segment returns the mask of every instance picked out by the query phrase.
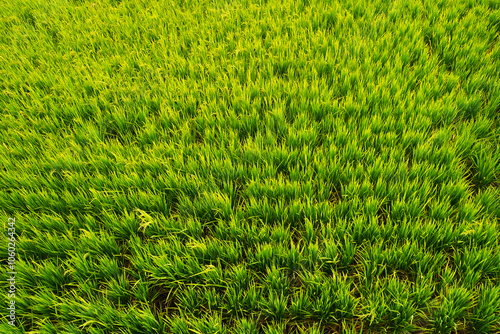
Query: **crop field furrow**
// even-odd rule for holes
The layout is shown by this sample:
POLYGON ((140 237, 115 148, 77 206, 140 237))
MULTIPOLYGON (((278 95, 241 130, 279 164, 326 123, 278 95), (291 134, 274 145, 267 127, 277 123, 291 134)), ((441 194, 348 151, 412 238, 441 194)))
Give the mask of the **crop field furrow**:
POLYGON ((0 215, 5 237, 1 237, 3 290, 0 333, 237 333, 250 334, 353 333, 500 333, 500 2, 496 0, 298 0, 175 0, 166 2, 137 0, 15 0, 0 3, 0 215))

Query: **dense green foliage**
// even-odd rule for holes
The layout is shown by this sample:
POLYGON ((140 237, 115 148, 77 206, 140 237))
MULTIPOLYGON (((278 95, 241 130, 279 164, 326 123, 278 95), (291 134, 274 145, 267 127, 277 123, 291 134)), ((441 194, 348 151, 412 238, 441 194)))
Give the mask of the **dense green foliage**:
MULTIPOLYGON (((475 333, 500 331, 500 42, 500 2, 496 0, 407 0, 267 1, 15 0, 0 3, 0 217, 6 233, 8 217, 17 217, 17 311, 20 333, 341 333, 448 332, 475 333)), ((11 333, 2 307, 2 333, 11 333)), ((2 255, 8 249, 6 237, 0 243, 2 255)))

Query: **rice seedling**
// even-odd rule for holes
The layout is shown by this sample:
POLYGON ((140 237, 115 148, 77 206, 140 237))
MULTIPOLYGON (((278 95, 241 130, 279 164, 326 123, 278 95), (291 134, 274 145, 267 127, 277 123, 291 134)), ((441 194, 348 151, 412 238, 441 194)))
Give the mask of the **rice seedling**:
POLYGON ((498 288, 496 287, 491 288, 484 285, 481 286, 477 304, 473 309, 472 314, 470 318, 469 328, 475 331, 482 332, 486 332, 491 331, 495 328, 496 316, 499 307, 498 296, 498 288))

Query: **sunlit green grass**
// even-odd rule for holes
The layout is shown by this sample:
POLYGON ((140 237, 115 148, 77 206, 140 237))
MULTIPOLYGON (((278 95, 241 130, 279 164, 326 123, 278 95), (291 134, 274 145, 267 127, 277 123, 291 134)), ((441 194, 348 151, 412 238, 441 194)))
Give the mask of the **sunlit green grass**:
MULTIPOLYGON (((19 333, 491 333, 500 332, 500 43, 500 2, 496 0, 389 1, 385 0, 291 1, 156 1, 14 0, 0 3, 0 216, 6 236, 8 218, 16 216, 16 311, 19 333)), ((15 332, 6 324, 7 286, 5 282, 2 333, 15 332)), ((1 248, 7 254, 7 239, 2 237, 1 248)), ((3 256, 3 278, 8 270, 3 256)))

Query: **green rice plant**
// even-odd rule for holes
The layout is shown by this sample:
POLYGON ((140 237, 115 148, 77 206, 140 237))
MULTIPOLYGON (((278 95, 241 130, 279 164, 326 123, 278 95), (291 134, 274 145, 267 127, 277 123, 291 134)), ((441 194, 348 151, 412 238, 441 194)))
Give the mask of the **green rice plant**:
POLYGON ((232 283, 236 288, 241 289, 246 289, 249 285, 252 277, 246 266, 247 265, 243 265, 239 264, 241 265, 233 265, 231 273, 227 276, 228 281, 232 283))
POLYGON ((337 220, 345 220, 348 218, 351 204, 349 202, 345 201, 344 201, 335 205, 333 209, 334 217, 337 220))
POLYGON ((240 261, 242 251, 239 243, 220 242, 217 240, 204 240, 204 242, 197 243, 193 242, 186 246, 191 249, 193 256, 197 258, 199 262, 207 265, 211 265, 217 261, 222 264, 227 265, 234 264, 240 261))
MULTIPOLYGON (((277 211, 283 214, 285 211, 290 209, 284 205, 286 204, 281 200, 274 205, 271 202, 266 196, 263 200, 258 200, 251 198, 248 202, 247 211, 247 215, 261 219, 266 223, 269 223, 277 221, 278 217, 277 211)), ((290 223, 297 222, 297 217, 290 217, 290 223)), ((295 225, 290 225, 293 227, 295 225)))
POLYGON ((351 240, 349 240, 345 238, 341 253, 342 255, 340 263, 340 267, 343 268, 348 268, 353 262, 355 258, 357 247, 356 243, 351 240))
POLYGON ((485 248, 478 249, 477 247, 467 247, 461 252, 456 252, 454 258, 454 262, 460 274, 464 275, 470 272, 477 273, 480 279, 483 276, 493 276, 497 275, 499 268, 497 261, 497 255, 494 255, 491 249, 485 248))
POLYGON ((412 220, 419 219, 423 216, 425 209, 425 203, 423 203, 423 201, 415 199, 416 200, 411 201, 407 206, 407 216, 409 220, 412 220))
POLYGON ((29 312, 34 315, 36 314, 44 318, 50 318, 57 315, 57 307, 59 298, 52 292, 45 288, 44 288, 35 295, 30 298, 30 302, 32 306, 29 308, 29 312))
POLYGON ((324 324, 331 323, 337 321, 336 314, 336 303, 334 286, 331 285, 326 282, 322 285, 322 291, 320 295, 316 297, 312 296, 312 303, 311 310, 313 313, 315 319, 319 320, 320 324, 324 324))
MULTIPOLYGON (((320 325, 316 324, 311 324, 313 325, 304 325, 298 328, 299 332, 297 333, 306 334, 304 333, 317 334, 324 333, 324 331, 320 325)), ((280 331, 280 333, 282 332, 284 331, 280 331)))
POLYGON ((461 96, 457 96, 457 106, 459 110, 459 117, 463 118, 465 120, 469 120, 474 118, 478 113, 481 107, 481 102, 478 96, 470 96, 465 97, 461 96))
POLYGON ((457 330, 464 327, 461 323, 462 317, 463 317, 471 302, 471 295, 469 291, 464 288, 460 288, 450 287, 446 293, 441 296, 442 300, 440 308, 434 311, 431 321, 434 332, 439 333, 448 332, 454 329, 457 330))
POLYGON ((304 219, 315 221, 319 224, 328 222, 334 214, 334 210, 328 201, 319 202, 314 204, 312 200, 307 200, 302 209, 303 211, 304 219))
POLYGON ((436 284, 433 278, 433 272, 428 273, 422 272, 420 269, 417 275, 416 274, 415 283, 411 290, 411 299, 414 303, 415 307, 420 310, 429 304, 436 291, 436 284))
POLYGON ((350 290, 351 282, 335 274, 333 277, 325 277, 324 274, 313 274, 306 272, 300 275, 300 279, 306 287, 306 294, 297 296, 298 302, 290 307, 292 314, 299 318, 312 318, 318 320, 320 324, 331 324, 342 318, 349 318, 353 317, 357 302, 351 295, 350 290))
POLYGON ((472 203, 466 203, 461 207, 460 207, 458 211, 456 216, 459 221, 463 222, 463 221, 471 223, 475 221, 477 215, 480 211, 477 206, 472 203))
POLYGON ((492 332, 498 329, 497 316, 500 305, 498 287, 494 287, 490 288, 483 285, 480 290, 476 305, 474 306, 473 311, 470 317, 470 321, 468 327, 472 330, 478 332, 492 332))
POLYGON ((222 307, 223 303, 223 296, 220 295, 216 289, 217 288, 206 288, 203 294, 202 300, 204 300, 209 311, 216 310, 222 307))
POLYGON ((272 244, 266 243, 268 244, 258 244, 256 248, 255 253, 250 254, 248 259, 250 267, 251 266, 257 270, 261 272, 265 272, 267 268, 269 268, 274 262, 274 257, 275 249, 272 244))
POLYGON ((314 315, 320 320, 320 323, 331 323, 344 318, 353 318, 358 302, 351 294, 352 280, 348 279, 346 275, 340 275, 335 273, 331 276, 320 275, 319 279, 312 280, 308 280, 307 276, 304 276, 304 283, 310 285, 308 289, 306 288, 312 298, 312 310, 314 311, 314 315))
POLYGON ((93 231, 85 230, 81 230, 80 240, 81 244, 84 249, 88 249, 89 253, 94 255, 101 254, 105 254, 111 256, 120 254, 120 250, 119 246, 116 242, 114 237, 105 231, 101 233, 100 237, 93 231))
POLYGON ((409 241, 407 241, 401 244, 395 244, 386 248, 382 253, 384 261, 387 265, 388 273, 391 271, 400 271, 404 273, 412 272, 412 267, 414 263, 416 257, 421 253, 419 248, 417 244, 409 241))
POLYGON ((387 183, 382 180, 383 179, 378 179, 374 187, 374 193, 375 197, 380 199, 382 198, 386 198, 388 194, 388 192, 387 183))
POLYGON ((188 334, 189 332, 189 326, 185 319, 183 319, 177 316, 174 316, 168 320, 168 326, 171 332, 175 334, 188 334))
POLYGON ((453 282, 457 275, 457 270, 450 265, 447 264, 441 271, 440 274, 440 278, 436 286, 438 291, 443 291, 447 288, 449 284, 453 283, 453 282))
POLYGON ((441 187, 440 190, 439 196, 443 199, 447 197, 449 198, 451 206, 457 207, 459 203, 466 199, 470 196, 469 186, 462 180, 457 184, 452 183, 454 182, 449 182, 441 187))
MULTIPOLYGON (((257 321, 246 319, 244 318, 240 320, 236 330, 240 333, 251 334, 255 334, 259 332, 259 327, 257 321)), ((269 329, 267 333, 269 333, 269 329)))
POLYGON ((385 225, 383 230, 379 231, 382 237, 389 242, 398 242, 402 240, 414 240, 416 235, 419 231, 418 227, 419 227, 421 223, 419 220, 411 221, 405 218, 400 222, 396 223, 389 219, 387 221, 385 225))
POLYGON ((312 302, 308 294, 302 290, 297 290, 290 296, 294 297, 290 299, 290 305, 288 309, 290 316, 294 319, 299 321, 312 318, 314 314, 311 312, 312 302))
MULTIPOLYGON (((136 236, 131 238, 129 242, 129 249, 130 255, 124 257, 129 261, 131 266, 138 275, 142 275, 146 272, 151 268, 152 262, 151 257, 158 253, 158 249, 152 245, 144 244, 141 242, 140 238, 136 236)), ((105 266, 114 273, 117 273, 114 269, 113 262, 109 263, 109 262, 105 260, 101 260, 104 268, 105 266)))
POLYGON ((186 286, 177 296, 177 302, 176 306, 186 315, 191 315, 198 318, 201 314, 202 299, 200 297, 200 292, 198 288, 194 286, 186 286))
POLYGON ((360 299, 353 296, 350 290, 350 283, 343 286, 337 293, 336 301, 337 305, 337 313, 338 318, 343 319, 352 319, 356 317, 356 311, 360 304, 360 299))
POLYGON ((152 282, 143 280, 139 277, 131 286, 130 293, 131 291, 131 298, 133 298, 138 301, 144 303, 146 303, 152 299, 156 299, 157 297, 157 291, 152 297, 150 292, 151 290, 155 290, 154 285, 152 282))
POLYGON ((85 281, 86 279, 96 277, 98 264, 95 258, 88 253, 83 254, 78 252, 74 252, 70 253, 70 257, 68 261, 72 268, 68 270, 71 277, 81 281, 85 281))
POLYGON ((470 158, 475 146, 476 141, 477 139, 474 133, 472 133, 470 127, 464 123, 460 124, 457 130, 457 134, 456 139, 454 143, 455 151, 458 157, 462 157, 462 158, 466 159, 470 158))
POLYGON ((115 236, 121 240, 128 240, 130 237, 132 235, 138 231, 140 227, 139 222, 133 215, 131 215, 126 212, 124 213, 123 218, 114 213, 103 212, 102 222, 111 230, 115 236))
POLYGON ((284 295, 283 293, 279 293, 271 291, 266 299, 265 296, 260 302, 260 306, 262 310, 263 315, 272 319, 276 321, 280 321, 283 320, 286 314, 288 307, 287 307, 289 296, 284 295))
POLYGON ((474 203, 480 204, 484 209, 485 213, 494 217, 500 217, 500 205, 497 199, 498 195, 498 191, 491 188, 487 188, 487 189, 479 191, 479 192, 475 198, 474 203))
POLYGON ((405 213, 407 206, 405 202, 398 200, 392 204, 391 209, 391 217, 390 215, 391 220, 395 221, 396 222, 401 221, 406 216, 405 213))
POLYGON ((378 223, 376 219, 372 217, 368 219, 362 216, 359 216, 354 219, 353 225, 351 229, 353 240, 358 246, 366 242, 371 243, 375 242, 376 239, 380 236, 380 232, 378 223))
POLYGON ((161 280, 165 287, 172 288, 179 284, 184 283, 184 284, 195 283, 199 280, 198 275, 201 275, 212 270, 212 267, 203 268, 196 258, 190 256, 182 257, 175 255, 170 258, 169 256, 160 256, 153 259, 154 267, 153 265, 153 270, 150 270, 152 279, 161 280))
POLYGON ((433 275, 441 269, 446 263, 446 255, 442 252, 432 252, 426 251, 419 254, 419 261, 414 264, 417 273, 417 277, 421 277, 421 275, 424 279, 427 275, 433 275))
POLYGON ((372 185, 366 178, 362 183, 359 190, 359 195, 362 200, 372 197, 374 194, 374 193, 372 189, 373 186, 372 185))
POLYGON ((471 126, 470 131, 476 136, 474 137, 478 139, 479 140, 486 138, 490 135, 490 129, 494 127, 490 119, 485 117, 482 115, 480 115, 471 126))
POLYGON ((476 186, 480 189, 488 186, 492 183, 498 180, 498 177, 500 162, 498 155, 492 155, 486 154, 485 150, 482 150, 473 156, 474 167, 477 172, 475 173, 473 181, 476 186))
POLYGON ((322 269, 318 267, 319 263, 319 245, 317 240, 316 243, 312 244, 312 243, 305 245, 303 249, 303 268, 309 271, 313 272, 322 269))
POLYGON ((335 273, 337 266, 340 261, 341 256, 338 243, 333 239, 329 239, 324 241, 324 245, 319 253, 323 256, 320 257, 321 266, 325 272, 330 273, 335 273))
MULTIPOLYGON (((238 222, 238 218, 232 216, 229 221, 219 220, 213 232, 213 236, 220 240, 239 241, 244 241, 244 231, 242 226, 238 222)), ((200 231, 201 232, 200 236, 203 235, 203 229, 201 228, 200 231)))
POLYGON ((118 304, 127 304, 131 297, 130 290, 130 283, 124 275, 121 275, 116 278, 111 279, 107 282, 105 291, 106 295, 109 300, 118 304))
POLYGON ((434 250, 438 252, 443 250, 450 249, 454 242, 454 241, 458 240, 460 233, 458 230, 454 230, 449 224, 438 224, 435 220, 427 223, 422 227, 418 236, 417 237, 418 241, 425 247, 434 250))
POLYGON ((133 333, 136 332, 144 332, 159 333, 165 330, 165 325, 162 319, 156 319, 156 318, 148 306, 144 306, 141 308, 138 307, 133 309, 128 313, 124 316, 121 325, 122 330, 126 329, 133 333), (143 319, 140 322, 139 319, 143 319))
POLYGON ((284 254, 285 258, 286 268, 290 271, 292 272, 300 270, 302 266, 301 266, 304 261, 304 257, 303 250, 297 245, 292 242, 290 246, 290 249, 284 254))
POLYGON ((389 311, 386 299, 384 295, 379 287, 380 283, 378 281, 374 286, 374 288, 372 292, 366 294, 363 298, 366 298, 367 302, 364 306, 359 318, 363 320, 368 326, 373 328, 382 325, 384 319, 387 315, 389 311))
POLYGON ((263 281, 264 285, 264 291, 269 290, 270 293, 274 292, 283 294, 284 295, 288 295, 290 291, 290 284, 289 280, 285 274, 283 270, 281 270, 275 266, 267 269, 267 275, 263 281))
POLYGON ((350 334, 359 333, 363 333, 364 324, 361 321, 353 323, 352 322, 348 322, 345 320, 343 320, 342 323, 341 327, 342 329, 342 333, 350 334))
POLYGON ((388 188, 387 186, 387 191, 386 200, 390 203, 392 203, 396 201, 400 193, 398 188, 394 183, 393 185, 389 184, 388 188))
POLYGON ((42 285, 49 287, 53 292, 59 293, 63 291, 66 285, 70 283, 68 272, 64 271, 64 267, 60 267, 51 261, 47 261, 44 266, 40 266, 40 270, 38 274, 39 279, 42 285))
POLYGON ((310 244, 317 240, 315 229, 312 222, 308 219, 306 219, 304 224, 305 232, 305 241, 308 243, 306 244, 310 244))
POLYGON ((446 219, 451 216, 452 210, 452 209, 449 202, 447 201, 439 202, 435 201, 430 204, 430 205, 428 213, 430 219, 432 219, 436 221, 441 221, 446 219))
POLYGON ((369 244, 365 244, 361 251, 362 253, 359 261, 362 265, 363 275, 363 279, 364 283, 363 288, 367 291, 371 291, 375 280, 383 274, 386 275, 386 265, 384 257, 382 251, 382 244, 380 243, 377 245, 369 244))
POLYGON ((465 274, 461 276, 461 281, 465 287, 472 287, 478 284, 478 282, 480 282, 482 276, 480 272, 475 272, 471 270, 467 270, 465 274))
POLYGON ((254 220, 254 217, 251 217, 251 219, 241 220, 246 222, 246 224, 241 224, 244 229, 244 234, 246 243, 250 246, 254 246, 258 244, 269 243, 271 242, 270 233, 271 228, 267 225, 262 223, 262 221, 257 219, 254 220))
POLYGON ((48 333, 57 333, 59 329, 58 326, 55 325, 51 323, 44 323, 41 328, 48 333))
POLYGON ((72 324, 68 326, 60 333, 69 333, 73 334, 74 333, 82 333, 82 330, 80 329, 75 325, 72 325, 72 324))
POLYGON ((454 160, 455 160, 453 152, 453 148, 452 148, 444 146, 436 149, 435 150, 433 146, 433 151, 430 160, 437 165, 448 166, 452 164, 453 164, 454 160))
POLYGON ((242 304, 244 306, 244 310, 247 312, 251 312, 255 313, 257 312, 261 312, 262 308, 261 309, 263 298, 264 298, 260 292, 260 288, 259 290, 254 282, 250 284, 249 288, 245 290, 243 295, 242 304))
POLYGON ((389 328, 396 332, 406 332, 416 329, 412 323, 417 309, 413 301, 409 292, 408 285, 397 279, 389 278, 386 284, 386 288, 388 293, 389 323, 389 328))

